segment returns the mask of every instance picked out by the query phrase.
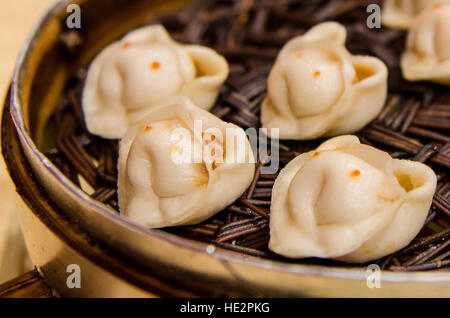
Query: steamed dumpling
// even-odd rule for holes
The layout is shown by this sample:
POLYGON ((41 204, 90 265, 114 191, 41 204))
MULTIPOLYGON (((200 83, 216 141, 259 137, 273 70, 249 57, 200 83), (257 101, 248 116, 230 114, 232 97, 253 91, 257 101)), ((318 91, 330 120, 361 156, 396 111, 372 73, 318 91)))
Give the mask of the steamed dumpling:
POLYGON ((121 40, 106 47, 96 58, 90 66, 84 90, 82 103, 88 130, 94 134, 106 138, 120 138, 124 136, 129 126, 147 112, 173 96, 182 95, 189 97, 196 105, 208 111, 215 103, 221 86, 228 76, 229 70, 226 60, 220 55, 211 49, 196 45, 182 45, 173 40, 162 25, 152 25, 131 32, 121 40))
POLYGON ((304 258, 309 257, 330 258, 348 262, 363 263, 396 252, 410 243, 422 228, 426 219, 436 187, 436 177, 433 171, 425 165, 417 162, 393 159, 386 153, 370 146, 360 144, 359 139, 354 136, 341 136, 328 140, 314 151, 302 154, 292 161, 282 170, 275 183, 273 190, 271 210, 269 248, 276 253, 292 258, 304 258))
POLYGON ((404 77, 408 80, 413 81, 423 80, 436 82, 441 84, 450 85, 450 4, 445 5, 438 5, 427 10, 415 20, 408 35, 406 52, 402 55, 401 65, 404 77))
POLYGON ((268 95, 262 106, 261 119, 263 128, 279 128, 279 135, 281 139, 289 139, 304 140, 353 132, 361 129, 378 115, 385 103, 387 95, 387 80, 388 72, 384 63, 375 57, 365 56, 353 56, 345 49, 346 31, 344 26, 334 22, 327 22, 315 26, 305 34, 289 41, 281 51, 271 72, 268 79, 268 95))
POLYGON ((422 12, 431 7, 435 6, 439 6, 442 4, 450 4, 450 0, 385 0, 383 7, 382 16, 383 24, 389 27, 404 29, 409 29, 413 24, 414 19, 419 16, 422 12))
POLYGON ((249 186, 253 178, 255 167, 253 153, 245 132, 239 127, 225 122, 206 111, 197 107, 186 97, 177 97, 156 110, 149 113, 132 126, 120 144, 118 193, 120 210, 122 215, 150 228, 157 228, 198 223, 212 216, 239 198, 249 186))

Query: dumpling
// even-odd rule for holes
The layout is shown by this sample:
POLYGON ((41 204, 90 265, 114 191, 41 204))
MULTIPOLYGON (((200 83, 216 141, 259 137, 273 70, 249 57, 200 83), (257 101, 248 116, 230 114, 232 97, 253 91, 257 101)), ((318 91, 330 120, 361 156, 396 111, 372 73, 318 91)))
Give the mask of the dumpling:
POLYGON ((441 84, 450 85, 450 4, 446 5, 438 5, 427 10, 415 20, 407 38, 407 48, 401 59, 401 66, 403 74, 406 80, 415 81, 424 80, 436 82, 441 84))
POLYGON ((376 259, 395 252, 409 244, 420 231, 426 219, 436 187, 436 174, 427 166, 418 162, 392 159, 389 154, 367 145, 362 145, 356 136, 347 135, 333 138, 325 142, 314 151, 300 155, 286 166, 275 181, 272 196, 269 249, 288 258, 304 258, 309 257, 330 258, 346 262, 361 263, 376 259))
POLYGON ((383 24, 389 27, 396 28, 405 29, 409 29, 413 24, 414 19, 418 16, 425 10, 431 7, 436 6, 438 7, 442 4, 449 4, 450 0, 385 0, 383 7, 382 16, 382 20, 383 24))
POLYGON ((147 112, 171 97, 178 95, 188 96, 198 107, 208 110, 213 106, 217 98, 220 87, 225 81, 229 73, 229 68, 225 58, 218 54, 213 50, 206 47, 195 45, 183 45, 174 41, 164 27, 160 25, 151 25, 131 32, 121 40, 108 46, 95 58, 90 67, 83 93, 82 104, 88 131, 104 138, 114 139, 123 137, 129 126, 147 112))
POLYGON ((268 95, 262 104, 261 119, 263 128, 279 128, 279 135, 281 139, 307 140, 325 136, 332 136, 354 132, 361 129, 378 115, 385 103, 387 95, 387 81, 388 73, 387 68, 383 62, 375 57, 365 56, 352 56, 345 47, 346 35, 346 27, 334 22, 325 22, 314 27, 304 35, 293 39, 287 43, 281 51, 269 75, 268 82, 268 95))
POLYGON ((255 170, 254 156, 245 132, 239 127, 225 122, 208 112, 195 106, 187 97, 176 97, 166 104, 144 116, 139 122, 133 125, 120 144, 118 188, 119 205, 121 214, 149 228, 157 228, 198 223, 212 216, 239 198, 251 184, 255 170))

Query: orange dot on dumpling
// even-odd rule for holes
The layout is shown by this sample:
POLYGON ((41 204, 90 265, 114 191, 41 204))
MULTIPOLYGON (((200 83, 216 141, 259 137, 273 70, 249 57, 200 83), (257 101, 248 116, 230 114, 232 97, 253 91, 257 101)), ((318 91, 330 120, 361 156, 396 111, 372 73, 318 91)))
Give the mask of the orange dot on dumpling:
POLYGON ((155 61, 151 63, 151 69, 156 70, 160 68, 160 63, 156 61, 155 61))
POLYGON ((353 170, 350 174, 350 175, 352 178, 356 178, 360 176, 361 174, 362 173, 358 170, 353 170))

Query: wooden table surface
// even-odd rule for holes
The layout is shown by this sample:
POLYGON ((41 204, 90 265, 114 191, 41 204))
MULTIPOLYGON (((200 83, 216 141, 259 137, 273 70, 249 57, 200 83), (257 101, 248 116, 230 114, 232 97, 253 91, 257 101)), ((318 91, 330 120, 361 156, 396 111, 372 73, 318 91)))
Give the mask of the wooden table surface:
MULTIPOLYGON (((16 59, 21 46, 31 29, 33 25, 48 6, 52 4, 56 0, 28 0, 6 1, 0 1, 0 94, 2 98, 2 105, 13 71, 16 59)), ((0 283, 18 276, 25 271, 30 269, 31 265, 27 257, 16 214, 17 210, 25 208, 15 191, 6 171, 3 160, 0 160, 0 283)))

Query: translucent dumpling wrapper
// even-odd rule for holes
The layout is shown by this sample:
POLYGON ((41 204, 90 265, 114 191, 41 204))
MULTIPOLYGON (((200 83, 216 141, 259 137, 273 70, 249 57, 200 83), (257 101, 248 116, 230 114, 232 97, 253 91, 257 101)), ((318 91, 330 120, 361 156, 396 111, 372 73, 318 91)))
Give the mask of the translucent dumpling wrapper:
POLYGON ((295 38, 288 42, 281 51, 269 75, 268 82, 268 95, 262 104, 261 119, 264 128, 278 128, 280 139, 306 140, 326 136, 332 136, 354 132, 361 129, 378 115, 384 106, 387 95, 387 82, 388 72, 384 63, 375 57, 365 56, 352 56, 345 47, 347 33, 345 27, 335 22, 326 22, 316 26, 303 35, 295 38))
POLYGON ((252 182, 255 170, 254 156, 245 132, 240 127, 225 122, 208 112, 193 105, 191 101, 185 97, 176 97, 161 107, 149 113, 132 126, 120 144, 118 190, 119 205, 121 214, 149 228, 158 228, 170 226, 195 224, 207 219, 228 206, 241 196, 252 182))
POLYGON ((418 80, 430 81, 450 86, 450 4, 446 5, 437 5, 427 10, 416 19, 408 34, 406 51, 404 53, 401 60, 401 67, 405 79, 412 81, 420 81, 418 80))
POLYGON ((436 175, 429 167, 421 163, 412 161, 392 159, 389 154, 367 145, 360 144, 358 137, 346 135, 328 140, 314 151, 302 154, 289 163, 281 172, 275 182, 272 195, 269 249, 288 258, 305 258, 310 257, 329 258, 347 262, 362 263, 377 259, 397 251, 409 244, 421 230, 428 214, 436 187, 436 175))
POLYGON ((179 95, 187 96, 199 107, 208 110, 213 106, 218 96, 219 89, 229 75, 229 68, 225 58, 209 48, 197 45, 183 45, 174 41, 164 27, 160 25, 151 25, 128 33, 123 39, 108 46, 98 55, 89 67, 87 78, 83 93, 82 104, 88 130, 92 133, 108 139, 120 138, 124 136, 129 126, 149 111, 170 98, 179 95))
POLYGON ((429 8, 434 6, 438 7, 442 4, 450 4, 450 0, 385 0, 383 5, 382 16, 382 20, 383 24, 389 27, 403 29, 409 29, 413 25, 413 21, 424 11, 429 8))

